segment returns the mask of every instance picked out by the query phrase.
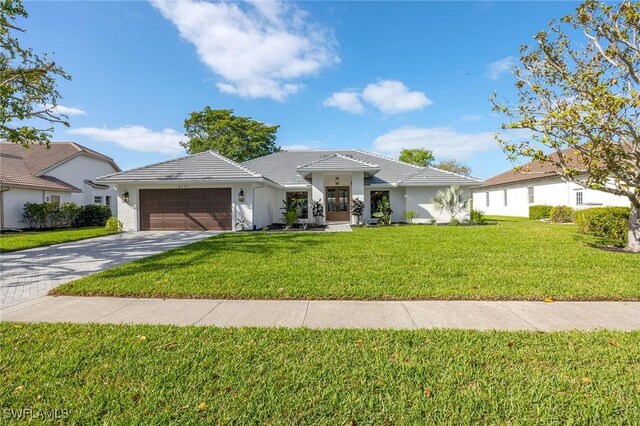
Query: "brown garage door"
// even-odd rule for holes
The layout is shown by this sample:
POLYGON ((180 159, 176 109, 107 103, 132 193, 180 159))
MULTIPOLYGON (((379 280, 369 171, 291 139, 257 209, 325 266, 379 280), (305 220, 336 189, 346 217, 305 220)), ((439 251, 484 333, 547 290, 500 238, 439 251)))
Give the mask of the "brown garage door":
POLYGON ((204 189, 145 189, 140 191, 141 230, 232 230, 231 204, 231 188, 206 188, 204 189))

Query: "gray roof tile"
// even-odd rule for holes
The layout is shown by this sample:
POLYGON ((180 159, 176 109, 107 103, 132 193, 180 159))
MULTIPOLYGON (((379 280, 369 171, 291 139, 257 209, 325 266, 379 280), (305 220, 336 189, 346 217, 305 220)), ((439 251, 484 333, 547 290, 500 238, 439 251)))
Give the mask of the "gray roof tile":
POLYGON ((323 156, 320 158, 311 162, 295 167, 299 170, 303 171, 326 170, 379 170, 379 165, 366 162, 346 155, 335 153, 335 154, 323 156))
POLYGON ((192 181, 197 180, 208 180, 229 181, 262 178, 260 174, 248 168, 212 151, 207 151, 193 155, 150 165, 98 178, 93 180, 102 183, 113 183, 127 181, 153 181, 176 180, 192 181))

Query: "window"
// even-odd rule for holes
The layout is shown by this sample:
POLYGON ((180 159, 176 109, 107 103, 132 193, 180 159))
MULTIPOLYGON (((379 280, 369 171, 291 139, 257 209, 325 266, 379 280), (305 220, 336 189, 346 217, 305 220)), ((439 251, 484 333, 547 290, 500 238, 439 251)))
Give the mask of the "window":
POLYGON ((103 197, 101 196, 94 196, 94 204, 102 204, 103 202, 103 197))
POLYGON ((489 207, 490 205, 490 193, 488 192, 484 193, 486 194, 486 206, 489 207))
POLYGON ((59 196, 54 195, 50 196, 50 202, 55 204, 60 205, 60 196, 59 196))
POLYGON ((504 204, 504 206, 507 206, 508 204, 508 199, 507 190, 503 190, 504 204))
POLYGON ((582 205, 583 203, 583 191, 576 191, 575 196, 576 194, 576 205, 582 205))
POLYGON ((105 205, 110 207, 111 205, 111 196, 105 196, 105 205))
POLYGON ((291 202, 297 200, 301 202, 300 218, 304 219, 308 219, 308 192, 304 191, 298 192, 287 192, 286 195, 287 202, 291 202))
POLYGON ((384 197, 385 197, 390 201, 389 191, 371 191, 370 195, 371 217, 373 217, 373 213, 377 212, 379 209, 379 204, 384 197))
POLYGON ((534 194, 534 187, 529 187, 527 188, 528 194, 528 203, 530 204, 534 204, 534 199, 535 201, 534 194))

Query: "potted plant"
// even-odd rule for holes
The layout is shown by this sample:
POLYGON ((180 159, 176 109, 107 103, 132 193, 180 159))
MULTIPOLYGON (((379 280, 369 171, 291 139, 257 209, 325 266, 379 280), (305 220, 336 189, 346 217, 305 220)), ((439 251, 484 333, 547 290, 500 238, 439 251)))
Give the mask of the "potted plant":
POLYGON ((355 217, 356 218, 355 225, 359 225, 361 216, 364 214, 364 210, 365 206, 363 201, 358 198, 353 198, 351 202, 351 215, 355 217))
POLYGON ((321 225, 322 219, 320 219, 324 217, 324 207, 321 199, 313 201, 312 202, 311 206, 312 208, 312 215, 314 219, 316 225, 321 225))

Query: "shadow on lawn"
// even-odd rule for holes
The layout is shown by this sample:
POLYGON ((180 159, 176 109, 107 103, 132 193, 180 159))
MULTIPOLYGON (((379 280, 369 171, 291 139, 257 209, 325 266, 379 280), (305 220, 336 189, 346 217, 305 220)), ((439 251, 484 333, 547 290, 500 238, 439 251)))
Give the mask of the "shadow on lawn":
MULTIPOLYGON (((298 254, 301 244, 308 248, 320 249, 330 244, 329 239, 317 234, 311 235, 301 235, 301 233, 276 233, 272 234, 256 233, 247 233, 245 234, 226 234, 200 241, 130 263, 123 268, 116 268, 105 271, 100 274, 102 278, 112 278, 129 277, 136 274, 160 271, 172 272, 179 275, 180 269, 193 267, 195 265, 204 265, 218 254, 233 255, 233 253, 239 253, 263 257, 276 256, 284 254, 298 254)), ((242 266, 239 259, 238 268, 251 267, 251 263, 242 266)))

